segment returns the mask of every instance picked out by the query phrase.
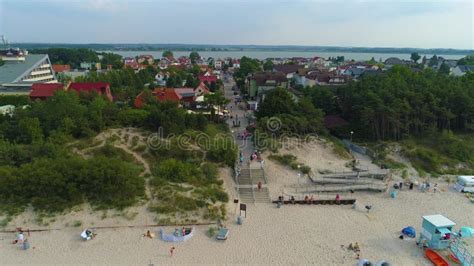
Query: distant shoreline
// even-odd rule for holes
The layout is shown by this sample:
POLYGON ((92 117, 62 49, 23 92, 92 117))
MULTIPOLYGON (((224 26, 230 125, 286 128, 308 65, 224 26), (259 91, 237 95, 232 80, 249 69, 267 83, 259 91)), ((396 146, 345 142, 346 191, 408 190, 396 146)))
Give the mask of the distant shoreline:
POLYGON ((464 49, 436 48, 431 49, 417 48, 395 48, 373 47, 349 47, 327 46, 307 46, 285 45, 277 45, 273 46, 267 45, 204 45, 182 44, 92 44, 72 44, 50 43, 12 43, 11 46, 16 46, 27 49, 60 48, 87 48, 95 50, 122 51, 161 51, 165 50, 180 51, 184 52, 188 51, 209 52, 308 52, 353 53, 391 54, 409 54, 415 52, 422 54, 466 55, 469 54, 474 54, 474 50, 464 49))

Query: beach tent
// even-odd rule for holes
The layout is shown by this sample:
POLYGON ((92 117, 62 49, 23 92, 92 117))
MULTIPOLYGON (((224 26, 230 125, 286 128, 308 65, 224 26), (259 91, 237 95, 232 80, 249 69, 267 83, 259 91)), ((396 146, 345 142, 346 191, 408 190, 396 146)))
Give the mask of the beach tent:
POLYGON ((416 232, 414 228, 410 226, 408 227, 406 227, 402 229, 402 234, 412 238, 415 238, 416 236, 416 232))
POLYGON ((462 238, 466 238, 473 237, 474 235, 474 228, 468 227, 461 227, 460 232, 462 238))

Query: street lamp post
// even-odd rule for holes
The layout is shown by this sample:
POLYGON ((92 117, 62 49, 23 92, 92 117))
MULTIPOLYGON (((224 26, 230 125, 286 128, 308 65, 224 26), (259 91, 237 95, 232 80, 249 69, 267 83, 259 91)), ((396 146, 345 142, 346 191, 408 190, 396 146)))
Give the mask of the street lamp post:
POLYGON ((298 183, 297 187, 296 192, 298 192, 298 189, 300 185, 300 181, 301 173, 298 171, 300 171, 300 167, 301 167, 298 163, 297 168, 298 168, 297 179, 297 185, 298 183))
POLYGON ((351 136, 351 141, 352 143, 353 135, 354 131, 352 131, 350 132, 351 136))

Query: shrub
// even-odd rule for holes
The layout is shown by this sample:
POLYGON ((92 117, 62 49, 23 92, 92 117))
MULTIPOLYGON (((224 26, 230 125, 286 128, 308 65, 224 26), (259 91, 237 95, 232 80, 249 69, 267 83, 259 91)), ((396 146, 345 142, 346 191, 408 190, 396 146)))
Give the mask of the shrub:
POLYGON ((75 220, 72 225, 74 227, 80 227, 82 225, 82 221, 78 220, 75 220))

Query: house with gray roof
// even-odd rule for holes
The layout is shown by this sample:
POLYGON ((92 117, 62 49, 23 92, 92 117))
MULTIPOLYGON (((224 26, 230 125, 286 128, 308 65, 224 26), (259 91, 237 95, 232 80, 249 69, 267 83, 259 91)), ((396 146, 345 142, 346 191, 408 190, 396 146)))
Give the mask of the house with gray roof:
POLYGON ((50 60, 47 54, 27 54, 20 57, 16 57, 13 59, 7 56, 2 57, 4 65, 0 66, 0 94, 28 94, 33 83, 53 83, 57 82, 50 60))
POLYGON ((455 76, 462 76, 466 74, 468 72, 474 72, 474 65, 459 65, 453 69, 451 73, 455 76))

